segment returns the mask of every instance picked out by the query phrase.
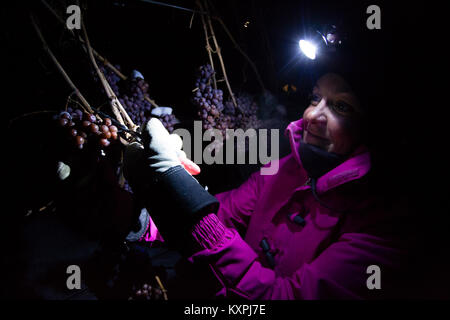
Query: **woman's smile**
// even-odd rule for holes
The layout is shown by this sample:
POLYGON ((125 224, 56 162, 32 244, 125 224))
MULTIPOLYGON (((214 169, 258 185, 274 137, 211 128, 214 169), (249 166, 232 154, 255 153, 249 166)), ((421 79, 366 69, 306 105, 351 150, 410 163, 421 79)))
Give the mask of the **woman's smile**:
POLYGON ((321 136, 317 135, 313 133, 309 130, 305 130, 304 135, 304 141, 307 143, 320 146, 328 145, 330 142, 330 140, 321 136))

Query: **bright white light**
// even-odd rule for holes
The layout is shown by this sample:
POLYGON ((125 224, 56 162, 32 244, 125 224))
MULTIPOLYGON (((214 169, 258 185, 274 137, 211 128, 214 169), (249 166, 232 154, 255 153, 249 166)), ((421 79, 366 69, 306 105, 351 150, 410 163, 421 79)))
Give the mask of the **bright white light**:
POLYGON ((309 41, 305 40, 300 40, 299 43, 300 48, 303 53, 310 59, 314 60, 316 57, 316 52, 317 48, 314 44, 309 41))

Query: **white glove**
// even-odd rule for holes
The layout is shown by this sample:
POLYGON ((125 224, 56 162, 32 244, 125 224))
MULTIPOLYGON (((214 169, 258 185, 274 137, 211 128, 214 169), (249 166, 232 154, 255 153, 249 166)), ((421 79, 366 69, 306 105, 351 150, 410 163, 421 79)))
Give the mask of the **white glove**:
POLYGON ((182 142, 181 138, 175 134, 170 135, 161 122, 157 118, 152 118, 147 123, 143 133, 143 141, 144 145, 148 146, 146 155, 147 159, 147 164, 157 172, 162 173, 170 168, 181 164, 181 162, 178 158, 178 153, 181 152, 182 142))
POLYGON ((162 173, 175 166, 179 165, 183 165, 190 174, 198 174, 201 170, 196 164, 187 158, 185 152, 181 150, 182 146, 182 140, 179 135, 169 133, 157 118, 152 118, 147 123, 143 132, 143 141, 145 148, 139 143, 135 142, 129 145, 126 149, 124 158, 125 174, 129 176, 137 175, 140 173, 133 174, 133 172, 140 169, 144 163, 155 172, 162 173))

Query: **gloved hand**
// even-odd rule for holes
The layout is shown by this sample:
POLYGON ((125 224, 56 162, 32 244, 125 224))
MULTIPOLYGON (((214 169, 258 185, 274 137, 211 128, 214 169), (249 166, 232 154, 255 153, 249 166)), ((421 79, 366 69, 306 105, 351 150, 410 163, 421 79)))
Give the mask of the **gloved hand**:
POLYGON ((200 171, 197 165, 188 159, 183 151, 181 151, 182 142, 180 137, 174 134, 170 135, 158 119, 152 118, 145 126, 142 135, 144 147, 138 143, 132 143, 126 149, 124 159, 124 170, 125 176, 129 181, 137 197, 144 198, 145 205, 150 213, 157 223, 159 229, 166 228, 166 232, 162 231, 164 238, 171 238, 166 234, 171 233, 177 234, 183 232, 173 232, 175 226, 188 229, 206 214, 217 211, 218 200, 210 195, 185 168, 194 173, 200 171))
MULTIPOLYGON (((143 134, 143 143, 148 147, 145 153, 146 163, 154 172, 162 173, 175 166, 182 165, 190 174, 195 175, 200 173, 200 168, 194 162, 187 158, 185 152, 181 150, 182 146, 182 139, 176 134, 170 134, 158 119, 152 118, 146 125, 143 134)), ((130 180, 134 180, 135 176, 141 174, 135 171, 139 166, 139 162, 143 162, 144 152, 144 148, 140 143, 134 142, 127 147, 125 153, 125 175, 128 175, 130 180)))
POLYGON ((146 146, 148 146, 147 153, 147 164, 156 172, 162 173, 173 167, 181 164, 177 152, 180 153, 182 144, 181 138, 175 134, 170 135, 161 122, 157 118, 152 118, 147 123, 143 133, 143 141, 146 146))

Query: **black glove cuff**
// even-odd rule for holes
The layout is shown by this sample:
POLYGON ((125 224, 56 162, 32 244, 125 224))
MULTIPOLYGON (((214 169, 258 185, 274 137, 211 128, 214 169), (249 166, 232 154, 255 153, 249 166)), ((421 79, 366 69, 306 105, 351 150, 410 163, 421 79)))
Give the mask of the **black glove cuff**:
POLYGON ((190 175, 181 165, 170 168, 162 174, 155 175, 149 190, 151 194, 146 205, 149 210, 150 214, 155 221, 164 239, 170 241, 175 239, 184 241, 186 237, 189 237, 193 226, 208 214, 217 212, 219 205, 218 200, 204 189, 195 178, 190 175))

